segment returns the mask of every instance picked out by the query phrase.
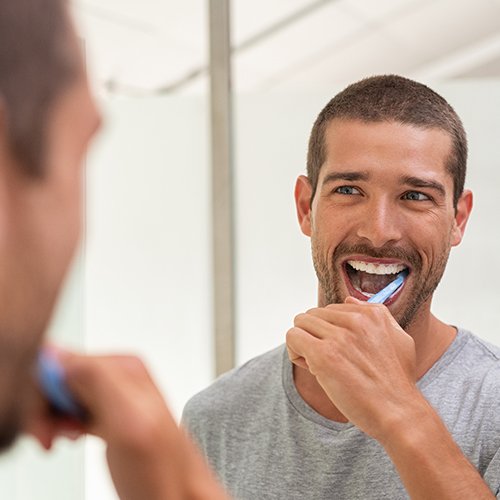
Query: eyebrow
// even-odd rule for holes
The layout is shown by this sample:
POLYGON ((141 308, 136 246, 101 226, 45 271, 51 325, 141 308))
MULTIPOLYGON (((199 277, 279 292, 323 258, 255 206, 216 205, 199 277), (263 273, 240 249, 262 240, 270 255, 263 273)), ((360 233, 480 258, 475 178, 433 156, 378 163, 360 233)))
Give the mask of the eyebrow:
POLYGON ((425 188, 432 189, 438 192, 443 196, 447 194, 444 185, 439 182, 432 180, 423 179, 415 176, 404 176, 400 178, 401 184, 409 185, 416 188, 425 188))
POLYGON ((323 181, 323 185, 338 181, 338 180, 351 181, 357 181, 361 180, 366 181, 370 178, 368 172, 358 171, 348 171, 346 172, 332 172, 327 175, 326 176, 323 181))

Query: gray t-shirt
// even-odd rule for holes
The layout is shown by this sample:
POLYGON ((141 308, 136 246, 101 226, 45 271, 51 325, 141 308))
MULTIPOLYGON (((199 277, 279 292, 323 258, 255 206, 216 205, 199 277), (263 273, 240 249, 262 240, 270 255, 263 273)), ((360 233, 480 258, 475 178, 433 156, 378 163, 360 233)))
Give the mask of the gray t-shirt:
MULTIPOLYGON (((328 420, 312 409, 298 394, 293 381, 292 366, 288 359, 285 347, 281 346, 220 377, 214 384, 191 399, 185 407, 183 421, 226 487, 236 499, 254 500, 275 499, 347 499, 402 499, 408 496, 392 463, 381 446, 354 426, 328 420)), ((458 445, 484 478, 495 495, 500 499, 500 348, 492 346, 466 331, 460 330, 448 349, 418 383, 420 390, 441 416, 458 445)))

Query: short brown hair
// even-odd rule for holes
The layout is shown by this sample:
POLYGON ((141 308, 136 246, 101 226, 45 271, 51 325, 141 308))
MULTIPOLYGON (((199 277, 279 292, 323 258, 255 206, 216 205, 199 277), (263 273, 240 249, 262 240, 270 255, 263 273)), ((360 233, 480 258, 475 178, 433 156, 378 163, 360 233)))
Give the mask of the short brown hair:
POLYGON ((425 128, 436 128, 446 131, 452 138, 452 150, 446 166, 453 179, 454 185, 453 199, 455 207, 464 187, 467 159, 467 139, 461 120, 448 102, 442 97, 425 85, 397 75, 383 75, 370 77, 350 85, 330 100, 318 116, 314 124, 310 135, 307 162, 307 173, 313 189, 312 200, 316 192, 320 169, 326 160, 325 131, 329 123, 334 119, 350 119, 373 122, 393 121, 425 128))
POLYGON ((33 175, 41 176, 43 171, 46 124, 49 111, 56 98, 77 74, 78 62, 70 37, 71 29, 65 0, 1 0, 0 5, 0 102, 3 108, 9 142, 13 153, 26 172, 33 175))

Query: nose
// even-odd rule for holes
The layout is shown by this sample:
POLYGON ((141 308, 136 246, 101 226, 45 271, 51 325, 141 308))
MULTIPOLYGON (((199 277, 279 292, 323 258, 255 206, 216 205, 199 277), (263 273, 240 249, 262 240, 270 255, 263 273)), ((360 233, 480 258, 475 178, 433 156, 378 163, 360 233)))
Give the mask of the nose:
POLYGON ((387 244, 393 244, 401 240, 403 224, 400 215, 397 211, 396 207, 392 206, 385 200, 375 200, 371 203, 367 204, 366 209, 358 222, 357 236, 361 239, 367 240, 372 246, 377 248, 382 247, 387 244))

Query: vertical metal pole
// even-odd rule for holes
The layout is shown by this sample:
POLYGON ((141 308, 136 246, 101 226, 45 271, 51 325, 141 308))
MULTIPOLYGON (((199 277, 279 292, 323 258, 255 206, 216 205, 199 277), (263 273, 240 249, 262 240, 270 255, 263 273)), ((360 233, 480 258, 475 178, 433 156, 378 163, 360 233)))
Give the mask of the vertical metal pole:
POLYGON ((234 263, 233 198, 232 167, 231 104, 231 72, 229 0, 209 0, 210 46, 210 81, 211 127, 212 192, 213 214, 213 252, 214 314, 216 374, 218 375, 232 368, 235 362, 234 263))

